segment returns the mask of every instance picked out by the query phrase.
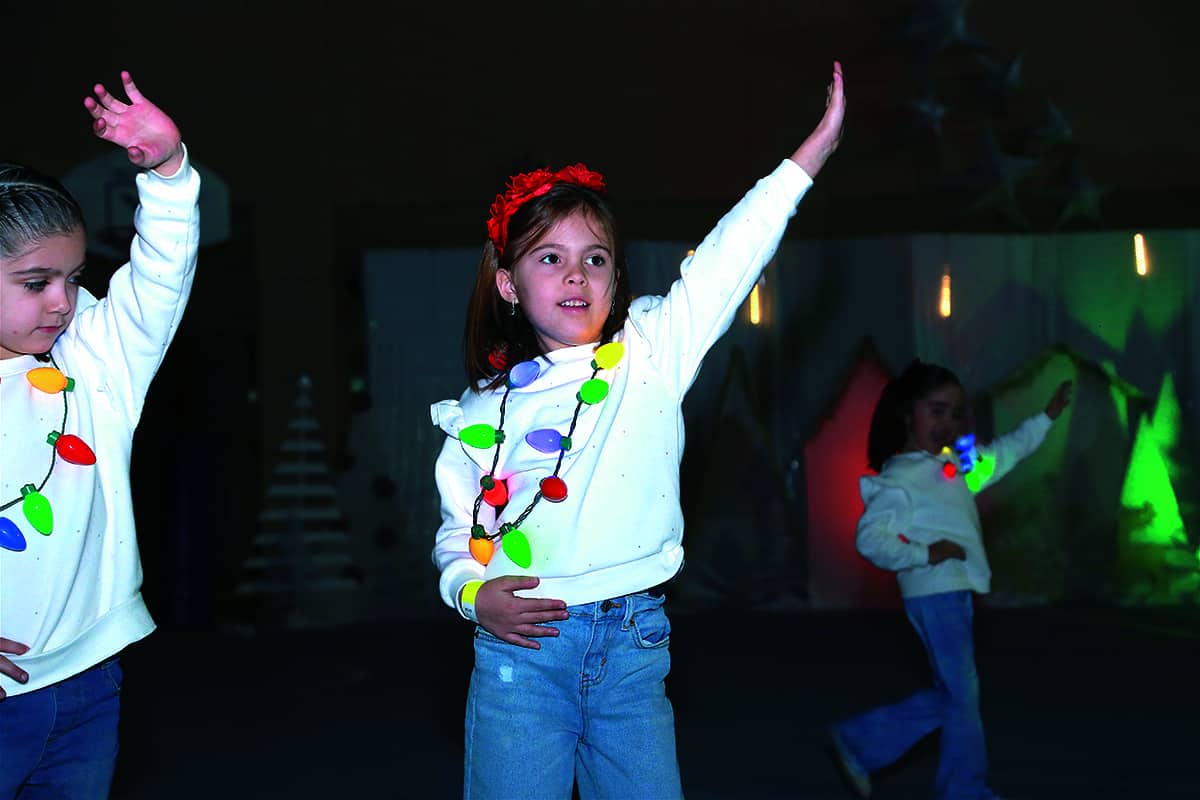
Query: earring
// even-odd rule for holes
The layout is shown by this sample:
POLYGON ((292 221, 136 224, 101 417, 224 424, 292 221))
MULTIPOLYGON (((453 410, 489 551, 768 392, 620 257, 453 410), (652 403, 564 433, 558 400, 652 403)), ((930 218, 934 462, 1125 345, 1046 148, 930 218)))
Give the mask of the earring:
POLYGON ((511 303, 510 316, 516 316, 516 303, 515 298, 511 303))

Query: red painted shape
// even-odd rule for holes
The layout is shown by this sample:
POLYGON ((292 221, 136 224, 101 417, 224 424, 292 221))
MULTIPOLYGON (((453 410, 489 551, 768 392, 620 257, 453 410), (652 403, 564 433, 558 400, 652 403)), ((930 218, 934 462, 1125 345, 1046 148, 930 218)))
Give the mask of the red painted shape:
POLYGON ((891 608, 899 606, 899 595, 894 574, 875 567, 858 554, 855 544, 856 526, 863 509, 858 482, 859 477, 866 474, 866 444, 874 407, 889 376, 876 360, 865 356, 856 364, 836 400, 831 414, 804 447, 808 504, 808 567, 810 600, 814 608, 891 608))

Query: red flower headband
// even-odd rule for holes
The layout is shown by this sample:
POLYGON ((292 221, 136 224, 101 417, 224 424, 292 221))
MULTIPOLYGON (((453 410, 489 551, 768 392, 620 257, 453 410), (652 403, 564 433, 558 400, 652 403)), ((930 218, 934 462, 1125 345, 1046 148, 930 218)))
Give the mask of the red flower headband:
POLYGON ((605 189, 603 175, 590 170, 583 163, 577 163, 553 172, 545 168, 538 169, 532 172, 515 175, 510 178, 505 192, 497 196, 490 209, 487 225, 489 239, 493 242, 498 254, 502 254, 507 243, 508 224, 513 215, 529 200, 547 193, 557 183, 570 183, 600 192, 605 189))

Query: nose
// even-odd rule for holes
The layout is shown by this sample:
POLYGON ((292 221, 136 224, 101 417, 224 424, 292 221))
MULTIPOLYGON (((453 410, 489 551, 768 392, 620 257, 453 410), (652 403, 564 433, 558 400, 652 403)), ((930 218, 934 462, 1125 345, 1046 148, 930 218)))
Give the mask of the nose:
POLYGON ((587 285, 586 271, 581 263, 577 262, 572 262, 569 268, 565 271, 564 280, 568 285, 576 286, 587 285))
POLYGON ((45 292, 46 304, 46 308, 49 313, 58 314, 65 314, 70 312, 72 305, 70 293, 65 283, 58 283, 56 282, 47 286, 45 292))

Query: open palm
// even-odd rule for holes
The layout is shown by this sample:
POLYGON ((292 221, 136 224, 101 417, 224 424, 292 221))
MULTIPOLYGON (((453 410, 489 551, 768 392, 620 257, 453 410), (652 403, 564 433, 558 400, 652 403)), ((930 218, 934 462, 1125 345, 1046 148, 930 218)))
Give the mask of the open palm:
POLYGON ((122 70, 121 79, 128 101, 124 102, 116 98, 101 84, 94 85, 95 98, 89 96, 84 99, 84 105, 93 118, 93 131, 98 137, 124 148, 131 162, 140 167, 150 169, 158 167, 180 156, 181 142, 179 130, 171 118, 142 95, 135 85, 129 72, 122 70))

